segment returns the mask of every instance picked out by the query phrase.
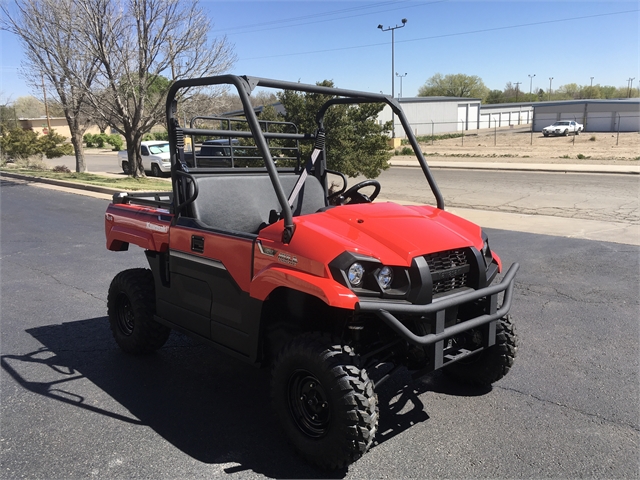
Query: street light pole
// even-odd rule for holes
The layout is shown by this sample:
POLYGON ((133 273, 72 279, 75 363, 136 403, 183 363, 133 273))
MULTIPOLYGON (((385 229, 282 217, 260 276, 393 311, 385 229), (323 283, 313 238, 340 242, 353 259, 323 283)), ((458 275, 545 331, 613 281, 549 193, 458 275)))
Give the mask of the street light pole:
POLYGON ((529 101, 533 101, 531 100, 532 92, 532 79, 537 75, 535 74, 531 75, 528 75, 530 79, 530 94, 529 101))
POLYGON ((552 81, 554 77, 549 77, 550 82, 549 93, 549 98, 548 98, 550 102, 551 93, 552 89, 552 81))
MULTIPOLYGON (((384 32, 390 30, 392 33, 391 51, 392 53, 391 72, 392 82, 392 99, 395 95, 395 91, 394 84, 395 83, 394 76, 395 69, 394 60, 394 38, 395 30, 404 27, 408 21, 404 17, 401 21, 403 25, 397 25, 394 27, 390 27, 384 28, 382 24, 379 24, 377 28, 384 32)), ((395 138, 395 116, 392 110, 392 138, 395 138)))
POLYGON ((407 76, 407 73, 404 73, 404 75, 401 75, 396 72, 396 76, 400 78, 400 90, 399 97, 397 98, 402 98, 402 79, 407 76))

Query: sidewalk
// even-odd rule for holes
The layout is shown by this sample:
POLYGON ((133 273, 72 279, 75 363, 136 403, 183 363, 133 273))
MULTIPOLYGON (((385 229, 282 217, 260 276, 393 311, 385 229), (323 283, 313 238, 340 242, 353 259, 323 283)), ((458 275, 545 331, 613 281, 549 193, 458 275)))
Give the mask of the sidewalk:
MULTIPOLYGON (((489 161, 485 158, 480 158, 474 161, 457 161, 437 160, 426 158, 429 168, 462 169, 489 170, 508 171, 531 171, 565 173, 584 173, 607 174, 640 174, 640 163, 636 165, 583 164, 573 163, 525 163, 489 161)), ((418 160, 410 156, 395 156, 390 161, 391 166, 404 167, 419 167, 418 160)))

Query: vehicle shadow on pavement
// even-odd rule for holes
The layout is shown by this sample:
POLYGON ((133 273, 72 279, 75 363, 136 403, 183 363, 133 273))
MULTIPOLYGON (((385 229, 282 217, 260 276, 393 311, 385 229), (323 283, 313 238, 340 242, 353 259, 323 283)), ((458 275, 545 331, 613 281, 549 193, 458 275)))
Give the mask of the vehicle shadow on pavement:
MULTIPOLYGON (((254 368, 174 332, 165 346, 155 354, 144 356, 132 356, 121 352, 113 342, 106 317, 101 317, 26 330, 44 346, 35 351, 20 355, 4 355, 0 357, 0 365, 18 384, 29 391, 87 411, 86 425, 92 424, 90 415, 97 414, 121 421, 121 432, 135 437, 137 429, 149 427, 177 448, 198 461, 209 464, 236 464, 224 469, 229 474, 249 470, 274 478, 344 478, 347 469, 329 472, 316 469, 297 457, 286 441, 271 407, 268 370, 254 368), (104 402, 87 395, 87 380, 114 399, 113 409, 104 406, 104 402)), ((396 389, 406 379, 390 380, 379 393, 381 419, 376 444, 380 444, 403 432, 412 425, 430 419, 418 395, 427 391, 467 395, 463 391, 456 392, 444 377, 436 376, 396 389)))

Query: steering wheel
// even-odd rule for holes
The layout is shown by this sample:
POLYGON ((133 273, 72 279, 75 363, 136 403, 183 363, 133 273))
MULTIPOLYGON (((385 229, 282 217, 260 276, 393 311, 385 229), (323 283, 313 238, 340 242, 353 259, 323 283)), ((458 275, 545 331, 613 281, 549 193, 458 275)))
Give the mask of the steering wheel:
POLYGON ((343 203, 349 204, 370 203, 377 197, 380 191, 381 187, 378 181, 370 179, 371 180, 366 180, 355 185, 346 190, 341 196, 346 201, 343 203), (374 186, 374 192, 368 196, 358 191, 369 186, 374 186))

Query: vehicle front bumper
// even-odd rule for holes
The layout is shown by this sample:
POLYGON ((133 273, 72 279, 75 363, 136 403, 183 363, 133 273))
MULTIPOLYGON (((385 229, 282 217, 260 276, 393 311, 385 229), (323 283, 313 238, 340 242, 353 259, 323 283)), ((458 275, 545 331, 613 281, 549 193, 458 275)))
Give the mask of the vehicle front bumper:
POLYGON ((508 314, 511 307, 515 277, 519 267, 519 263, 513 263, 500 282, 484 288, 450 295, 436 299, 430 304, 422 305, 397 303, 382 300, 361 300, 355 310, 361 313, 370 313, 374 314, 395 331, 398 335, 409 343, 418 346, 430 348, 432 360, 429 370, 434 370, 478 351, 464 351, 450 358, 444 358, 445 341, 462 333, 474 329, 483 329, 483 349, 495 345, 496 325, 498 320, 508 314), (453 308, 485 298, 485 312, 480 315, 445 328, 445 316, 447 309, 453 308), (412 317, 419 321, 430 322, 432 333, 424 335, 417 335, 398 319, 397 316, 412 317), (502 304, 498 309, 498 296, 504 292, 502 304), (427 319, 427 315, 430 319, 435 316, 435 321, 427 319))

